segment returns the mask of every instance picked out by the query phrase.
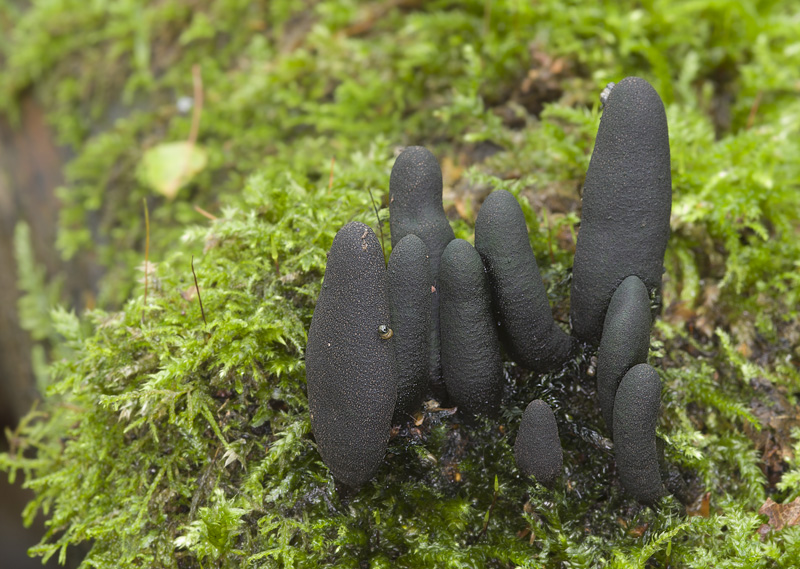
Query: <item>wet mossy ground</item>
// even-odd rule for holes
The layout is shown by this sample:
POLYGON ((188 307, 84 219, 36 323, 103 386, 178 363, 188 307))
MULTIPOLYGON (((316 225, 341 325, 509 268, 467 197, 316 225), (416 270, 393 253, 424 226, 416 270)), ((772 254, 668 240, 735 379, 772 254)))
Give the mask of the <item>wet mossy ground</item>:
MULTIPOLYGON (((609 3, 517 2, 310 2, 299 12, 294 2, 162 2, 142 8, 138 2, 32 4, 28 9, 0 0, 0 104, 11 118, 19 95, 30 89, 42 100, 60 137, 76 154, 67 171, 60 238, 63 255, 94 255, 107 272, 96 307, 55 308, 36 320, 39 334, 55 346, 45 397, 9 438, 11 451, 0 456, 0 466, 37 493, 25 517, 44 511, 51 531, 34 553, 49 556, 83 543, 86 567, 740 567, 790 567, 800 555, 799 527, 770 528, 758 511, 768 496, 785 505, 800 496, 798 276, 800 109, 795 73, 800 61, 794 30, 798 16, 792 2, 609 3), (508 363, 502 417, 496 421, 464 426, 442 400, 394 433, 378 475, 356 494, 336 487, 310 433, 302 354, 328 251, 337 229, 355 218, 383 231, 389 254, 386 190, 397 146, 423 144, 433 149, 444 167, 446 208, 458 237, 471 239, 475 211, 489 189, 506 188, 520 199, 557 321, 567 328, 569 276, 579 218, 580 192, 601 110, 598 95, 607 82, 638 74, 650 80, 665 101, 670 131, 674 198, 662 313, 655 325, 649 361, 659 370, 664 386, 659 432, 674 493, 653 510, 622 496, 594 387, 592 350, 585 349, 563 371, 535 377, 508 363), (191 94, 193 64, 201 68, 205 101, 197 140, 209 161, 171 201, 157 195, 138 174, 143 153, 160 143, 187 140, 191 119, 176 102, 191 94), (564 448, 564 475, 552 492, 522 478, 513 465, 513 444, 521 412, 536 397, 553 407, 564 448), (148 200, 152 230, 147 301, 137 268, 144 260, 143 197, 148 200), (206 317, 202 316, 192 271, 192 257, 206 317)), ((20 275, 29 299, 45 293, 35 279, 20 275)))

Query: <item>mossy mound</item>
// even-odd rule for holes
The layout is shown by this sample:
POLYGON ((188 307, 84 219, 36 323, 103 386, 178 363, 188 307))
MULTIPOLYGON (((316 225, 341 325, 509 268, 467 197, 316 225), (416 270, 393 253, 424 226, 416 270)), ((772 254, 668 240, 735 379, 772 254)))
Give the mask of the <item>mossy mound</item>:
MULTIPOLYGON (((11 452, 0 456, 0 466, 37 492, 26 516, 45 511, 51 531, 34 553, 54 556, 79 543, 89 547, 85 567, 558 567, 562 566, 789 567, 800 554, 797 526, 755 534, 768 519, 757 513, 768 494, 781 503, 798 497, 800 446, 791 431, 797 424, 799 247, 797 222, 800 136, 792 3, 694 3, 678 8, 664 2, 644 11, 639 4, 476 2, 464 4, 403 2, 388 11, 355 3, 314 2, 308 33, 292 42, 290 3, 215 2, 202 5, 213 32, 204 31, 202 18, 165 1, 136 13, 137 2, 121 2, 117 11, 79 11, 65 0, 29 11, 17 35, 0 34, 4 109, 24 88, 56 86, 45 99, 60 133, 80 151, 70 169, 61 242, 66 253, 96 248, 84 220, 101 205, 110 209, 99 259, 110 265, 117 251, 126 259, 104 288, 122 307, 90 310, 79 318, 62 309, 49 316, 60 349, 46 397, 10 437, 11 452), (502 418, 466 427, 432 402, 420 420, 397 428, 378 474, 356 494, 337 489, 310 436, 303 348, 333 235, 353 218, 380 229, 367 188, 385 199, 396 144, 432 144, 448 167, 444 195, 458 238, 470 238, 481 188, 507 189, 519 199, 556 319, 565 321, 580 189, 600 111, 597 96, 605 83, 633 74, 647 77, 664 99, 670 128, 674 201, 661 316, 656 321, 649 359, 664 381, 663 412, 657 431, 664 444, 673 496, 649 510, 622 495, 596 396, 589 348, 556 373, 531 377, 506 362, 502 418), (132 269, 144 260, 140 205, 148 191, 135 174, 146 141, 184 140, 191 120, 167 103, 165 112, 137 110, 106 129, 73 129, 86 94, 101 76, 106 53, 135 67, 127 93, 169 97, 190 91, 192 63, 200 62, 208 95, 198 143, 207 146, 211 162, 173 202, 151 198, 154 268, 146 301, 132 269), (539 398, 553 408, 563 445, 564 483, 551 491, 530 484, 514 467, 513 444, 524 407, 539 398), (145 63, 165 37, 179 46, 173 68, 159 75, 145 63), (224 188, 213 222, 192 212, 215 197, 224 188), (192 254, 205 314, 204 323, 192 274, 192 254), (136 35, 142 20, 162 32, 136 35), (79 34, 102 26, 119 36, 79 34), (337 157, 332 184, 328 181, 332 153, 337 157), (83 73, 69 78, 77 60, 83 73)), ((0 23, 6 30, 13 9, 3 1, 0 23)))

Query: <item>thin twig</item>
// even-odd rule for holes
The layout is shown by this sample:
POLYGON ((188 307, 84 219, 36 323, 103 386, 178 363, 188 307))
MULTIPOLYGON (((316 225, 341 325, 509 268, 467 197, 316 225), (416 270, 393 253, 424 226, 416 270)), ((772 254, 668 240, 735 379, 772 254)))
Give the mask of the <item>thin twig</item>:
POLYGON ((382 229, 382 222, 380 218, 378 209, 371 188, 368 188, 372 203, 374 212, 376 216, 377 224, 381 240, 382 253, 386 262, 386 256, 384 242, 384 235, 382 229))
POLYGON ((332 156, 331 161, 328 191, 330 192, 332 188, 334 179, 334 172, 335 156, 332 156))
POLYGON ((147 303, 148 289, 149 259, 150 232, 149 219, 149 213, 146 198, 143 198, 144 214, 145 218, 146 238, 145 258, 144 269, 144 298, 141 321, 144 326, 145 321, 145 312, 147 303))
POLYGON ((201 313, 204 323, 207 329, 207 322, 205 314, 201 296, 197 278, 193 263, 193 257, 192 255, 191 266, 193 275, 197 294, 198 296, 199 304, 201 309, 201 313))
POLYGON ((214 215, 197 205, 194 205, 194 209, 199 213, 205 217, 213 221, 219 219, 214 215))
POLYGON ((375 24, 392 10, 396 8, 402 8, 409 9, 414 8, 423 4, 423 0, 390 0, 381 4, 372 6, 366 18, 351 25, 343 30, 343 34, 347 37, 353 37, 362 35, 371 31, 375 24))
POLYGON ((756 96, 752 106, 751 107, 748 117, 746 128, 748 130, 753 126, 756 115, 763 95, 763 91, 759 91, 756 96))

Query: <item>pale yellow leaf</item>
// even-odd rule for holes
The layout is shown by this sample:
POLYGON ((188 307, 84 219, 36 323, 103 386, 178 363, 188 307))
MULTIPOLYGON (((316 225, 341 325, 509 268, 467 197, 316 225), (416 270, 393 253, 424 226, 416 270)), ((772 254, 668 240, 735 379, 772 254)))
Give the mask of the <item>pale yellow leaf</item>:
POLYGON ((202 147, 185 141, 158 144, 145 152, 140 165, 140 176, 143 182, 169 199, 174 199, 179 189, 188 183, 194 176, 205 168, 207 163, 207 153, 202 147))

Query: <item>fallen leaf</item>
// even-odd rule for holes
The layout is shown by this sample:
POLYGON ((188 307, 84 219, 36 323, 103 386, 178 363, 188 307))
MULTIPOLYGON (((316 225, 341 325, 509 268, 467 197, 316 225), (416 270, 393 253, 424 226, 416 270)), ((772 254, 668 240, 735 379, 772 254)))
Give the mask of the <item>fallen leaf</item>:
POLYGON ((457 196, 454 201, 454 206, 460 218, 468 222, 474 222, 474 216, 471 198, 468 196, 457 196))
POLYGON ((175 198, 179 189, 188 183, 194 176, 205 168, 207 163, 207 152, 200 146, 185 141, 159 144, 149 149, 144 153, 140 166, 140 177, 144 183, 171 200, 175 198))
POLYGON ((190 302, 196 298, 197 294, 197 289, 193 285, 183 290, 180 291, 180 294, 183 299, 190 302))
POLYGON ((761 540, 761 541, 765 541, 768 535, 772 530, 768 524, 762 524, 759 528, 757 532, 761 540))
POLYGON ((800 496, 793 501, 787 504, 778 504, 769 497, 757 512, 761 515, 766 515, 768 518, 768 525, 774 530, 779 531, 786 527, 800 525, 800 496))
POLYGON ((791 433, 800 425, 800 412, 788 399, 789 394, 783 387, 774 385, 767 379, 756 377, 750 383, 757 393, 751 401, 750 408, 762 427, 758 429, 746 423, 745 432, 754 443, 756 448, 761 454, 761 466, 771 487, 777 484, 794 456, 793 449, 794 441, 791 433))
POLYGON ((456 164, 452 158, 448 157, 444 157, 441 163, 441 166, 444 186, 452 186, 461 178, 464 171, 464 167, 456 164))
POLYGON ((699 517, 708 518, 710 515, 710 492, 707 492, 692 504, 687 507, 687 515, 690 517, 694 516, 699 517))
POLYGON ((644 524, 628 530, 628 535, 635 538, 641 538, 649 527, 649 523, 644 523, 644 524))

